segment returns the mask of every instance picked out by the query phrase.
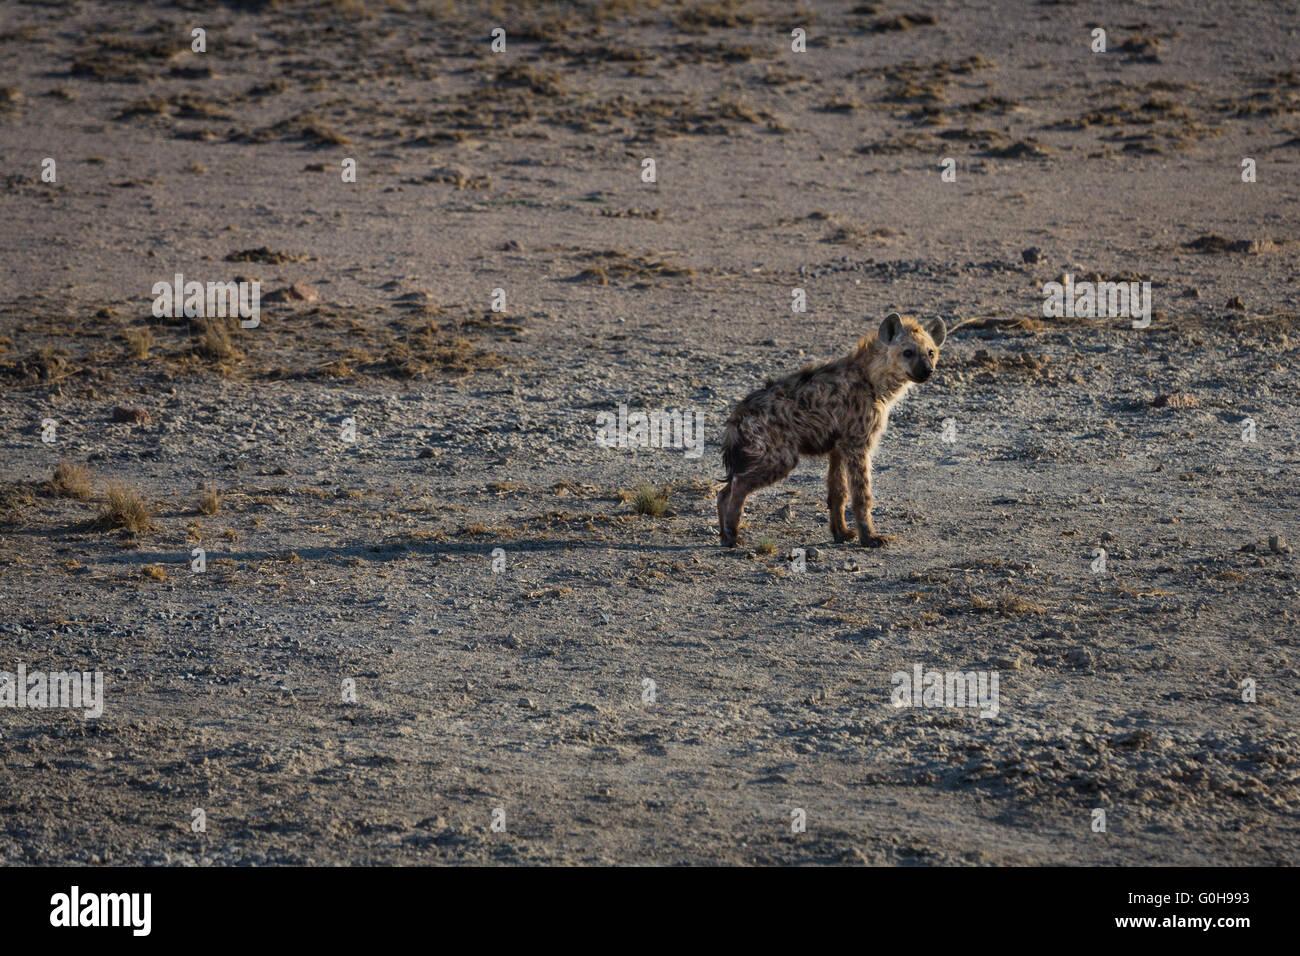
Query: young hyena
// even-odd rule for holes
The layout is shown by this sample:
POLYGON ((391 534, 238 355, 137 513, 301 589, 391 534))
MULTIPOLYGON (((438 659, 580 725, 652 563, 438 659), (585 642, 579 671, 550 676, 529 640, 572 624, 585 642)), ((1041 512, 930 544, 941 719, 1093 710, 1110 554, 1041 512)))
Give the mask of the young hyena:
POLYGON ((890 408, 914 384, 930 378, 947 329, 938 317, 926 326, 891 312, 873 335, 862 338, 852 353, 836 361, 804 369, 768 383, 739 402, 728 421, 722 440, 723 461, 727 471, 717 502, 722 543, 734 547, 747 495, 782 480, 795 468, 801 455, 829 456, 828 493, 831 532, 838 543, 853 538, 844 521, 845 492, 850 490, 859 543, 879 548, 885 541, 876 534, 871 514, 871 456, 887 424, 890 408))

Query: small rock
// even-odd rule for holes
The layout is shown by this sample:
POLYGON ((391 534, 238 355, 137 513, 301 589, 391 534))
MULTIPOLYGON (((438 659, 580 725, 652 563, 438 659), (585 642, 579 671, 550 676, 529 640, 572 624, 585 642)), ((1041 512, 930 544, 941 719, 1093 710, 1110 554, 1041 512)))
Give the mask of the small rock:
POLYGON ((1276 534, 1269 537, 1269 544, 1270 550, 1277 554, 1288 554, 1292 553, 1292 548, 1281 535, 1276 534))
POLYGON ((1071 648, 1066 652, 1065 659, 1069 665, 1085 668, 1091 667, 1093 660, 1091 653, 1085 648, 1080 646, 1076 646, 1071 648))
POLYGON ((531 698, 520 698, 517 704, 518 708, 529 710, 537 710, 537 705, 531 698))
POLYGON ((123 406, 116 406, 112 411, 112 419, 116 422, 127 422, 143 424, 151 424, 153 420, 151 415, 145 410, 140 408, 123 406))
POLYGON ((1041 250, 1036 247, 1031 247, 1023 250, 1021 254, 1023 262, 1027 264, 1035 264, 1039 262, 1041 258, 1041 250))
POLYGON ((1235 296, 1225 303, 1226 308, 1238 311, 1244 311, 1246 307, 1241 297, 1239 296, 1235 296))
POLYGON ((318 301, 320 297, 317 289, 313 286, 304 282, 294 282, 287 291, 291 297, 304 302, 313 302, 318 301))
POLYGON ((293 302, 316 302, 320 298, 318 290, 306 282, 295 282, 289 286, 274 291, 265 296, 265 301, 272 303, 293 302))
POLYGON ((807 548, 805 556, 807 561, 812 562, 816 562, 820 560, 822 556, 822 552, 816 548, 807 548))

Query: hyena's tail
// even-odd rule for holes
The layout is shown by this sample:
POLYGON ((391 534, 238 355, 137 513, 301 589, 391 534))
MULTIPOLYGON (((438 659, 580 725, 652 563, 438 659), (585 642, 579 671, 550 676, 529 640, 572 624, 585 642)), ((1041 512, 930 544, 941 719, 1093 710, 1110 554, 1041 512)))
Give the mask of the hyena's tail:
POLYGON ((728 483, 735 477, 746 472, 752 462, 745 445, 745 440, 739 428, 737 419, 733 416, 725 428, 722 439, 722 456, 724 465, 726 469, 726 475, 718 480, 723 483, 728 483))

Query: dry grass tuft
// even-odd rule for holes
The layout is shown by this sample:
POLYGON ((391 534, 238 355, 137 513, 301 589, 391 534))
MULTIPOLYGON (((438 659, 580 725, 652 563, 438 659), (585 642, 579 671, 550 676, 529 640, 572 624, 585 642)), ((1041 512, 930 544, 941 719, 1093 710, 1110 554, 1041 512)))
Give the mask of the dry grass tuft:
POLYGON ((694 268, 673 266, 660 260, 635 255, 616 250, 605 250, 583 254, 579 258, 590 261, 595 260, 595 264, 570 277, 570 281, 581 282, 592 282, 604 286, 612 279, 637 279, 643 282, 660 277, 691 277, 695 275, 694 268))
POLYGON ((210 491, 202 497, 197 507, 199 512, 206 515, 217 515, 220 511, 221 507, 222 497, 220 493, 215 491, 210 491))
POLYGON ((153 332, 147 328, 129 330, 126 334, 127 353, 129 357, 139 360, 145 360, 149 358, 149 353, 154 343, 153 332))
POLYGON ((24 513, 35 504, 35 498, 25 483, 7 483, 0 486, 0 514, 4 514, 6 521, 15 521, 24 517, 24 513))
POLYGON ((83 466, 67 463, 60 463, 54 471, 53 476, 49 483, 51 490, 59 497, 72 498, 82 500, 89 499, 93 493, 88 472, 83 466))
POLYGON ((635 488, 630 498, 637 513, 657 517, 663 515, 668 504, 669 489, 665 488, 660 489, 652 486, 643 484, 635 488))
POLYGON ((105 530, 120 528, 132 532, 144 532, 153 528, 152 516, 148 504, 137 487, 121 484, 111 484, 106 490, 104 503, 100 507, 95 523, 96 527, 105 530))
POLYGON ((232 323, 230 319, 202 317, 196 320, 198 335, 194 350, 200 356, 221 362, 235 360, 240 354, 234 343, 234 335, 232 323))
POLYGON ((1025 615, 1042 615, 1047 613, 1047 608, 1040 604, 1028 601, 1009 591, 1000 594, 990 600, 977 595, 972 596, 970 606, 971 610, 978 612, 991 612, 1007 617, 1025 615))

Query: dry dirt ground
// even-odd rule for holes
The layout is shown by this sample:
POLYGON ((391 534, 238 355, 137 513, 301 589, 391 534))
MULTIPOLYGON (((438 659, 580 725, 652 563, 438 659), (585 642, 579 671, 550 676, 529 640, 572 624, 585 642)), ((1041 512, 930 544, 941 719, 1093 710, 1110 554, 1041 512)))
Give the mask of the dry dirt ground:
POLYGON ((1300 325, 1300 10, 1295 3, 845 2, 631 3, 116 3, 7 3, 0 33, 0 670, 102 671, 105 714, 0 708, 0 861, 7 863, 1295 864, 1300 857, 1296 554, 1300 325), (729 406, 768 376, 841 354, 893 309, 953 325, 935 377, 898 407, 875 464, 881 551, 831 544, 818 461, 750 500, 745 547, 719 548, 711 487, 722 470, 716 443, 729 406), (1042 286, 1062 275, 1152 282, 1153 320, 1043 318, 1042 286), (153 285, 178 273, 197 281, 260 280, 261 324, 152 316, 153 285), (891 675, 914 667, 998 674, 1000 712, 893 707, 891 675), (595 418, 619 407, 698 411, 705 451, 601 448, 595 418))

